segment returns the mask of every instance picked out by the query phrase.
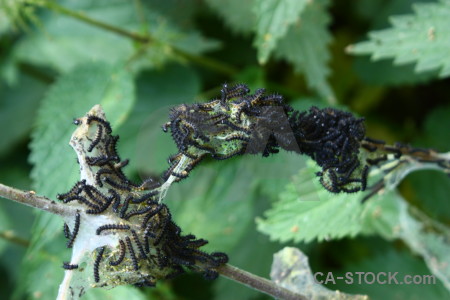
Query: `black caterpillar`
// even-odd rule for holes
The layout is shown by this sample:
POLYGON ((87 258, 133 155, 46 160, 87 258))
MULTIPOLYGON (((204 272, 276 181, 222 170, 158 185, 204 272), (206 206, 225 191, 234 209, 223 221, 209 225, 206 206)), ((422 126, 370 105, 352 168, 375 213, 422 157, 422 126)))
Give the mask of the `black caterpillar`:
MULTIPOLYGON (((111 135, 111 127, 107 121, 97 116, 88 116, 86 120, 87 124, 98 126, 96 133, 87 148, 87 152, 95 155, 86 158, 87 164, 95 168, 95 185, 89 184, 84 180, 78 182, 69 192, 58 195, 58 199, 66 203, 75 201, 86 208, 84 214, 99 214, 109 210, 116 215, 122 222, 115 224, 104 224, 95 229, 96 235, 113 234, 120 234, 119 244, 116 252, 107 246, 98 248, 93 265, 93 273, 94 281, 100 284, 103 262, 106 258, 110 267, 119 267, 124 264, 131 264, 134 270, 139 270, 137 285, 154 286, 159 278, 171 278, 184 272, 186 268, 192 270, 203 273, 206 279, 216 278, 218 274, 215 269, 229 260, 225 253, 216 253, 208 254, 198 249, 208 242, 202 239, 196 239, 194 235, 183 236, 180 228, 174 222, 167 206, 158 202, 155 198, 158 194, 159 183, 152 182, 139 186, 133 183, 124 175, 122 168, 127 165, 128 161, 121 161, 116 149, 117 137, 111 135), (151 270, 150 274, 145 275, 143 268, 151 270)), ((80 223, 80 214, 77 213, 73 233, 69 230, 68 225, 64 226, 64 232, 69 241, 67 246, 72 246, 76 239, 80 223)), ((64 263, 64 268, 68 270, 74 269, 75 265, 64 263)), ((83 124, 83 119, 78 119, 73 122, 77 125, 83 124)))
POLYGON ((317 173, 323 186, 332 193, 345 192, 349 193, 364 190, 367 184, 368 167, 359 159, 359 150, 365 134, 364 119, 355 118, 351 113, 329 108, 321 109, 314 107, 305 112, 296 111, 285 103, 282 96, 275 94, 266 94, 264 89, 258 89, 253 95, 245 84, 239 84, 232 87, 224 85, 221 91, 221 97, 206 103, 188 105, 184 104, 171 109, 169 122, 162 127, 165 132, 170 128, 172 137, 180 152, 168 159, 171 165, 164 175, 165 180, 171 175, 181 179, 186 178, 191 170, 207 155, 219 161, 243 154, 260 154, 265 157, 283 150, 309 155, 323 170, 317 173), (183 173, 175 173, 174 169, 184 155, 192 160, 183 173))

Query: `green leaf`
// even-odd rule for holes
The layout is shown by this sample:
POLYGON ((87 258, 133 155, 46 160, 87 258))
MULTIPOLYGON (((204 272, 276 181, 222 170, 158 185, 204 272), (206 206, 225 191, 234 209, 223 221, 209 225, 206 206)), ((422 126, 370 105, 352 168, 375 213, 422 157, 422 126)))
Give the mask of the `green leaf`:
POLYGON ((206 239, 211 242, 204 248, 213 251, 221 251, 226 252, 233 248, 243 235, 246 229, 253 221, 251 217, 255 198, 255 186, 251 180, 252 174, 249 164, 242 159, 235 159, 234 161, 218 162, 221 166, 217 169, 217 162, 211 166, 203 165, 194 170, 190 176, 191 183, 185 181, 173 186, 165 200, 171 209, 174 218, 184 231, 206 239))
POLYGON ((437 171, 425 171, 421 172, 416 172, 410 175, 406 178, 406 182, 409 183, 409 186, 412 191, 411 200, 423 207, 426 212, 430 213, 430 215, 440 219, 445 222, 450 221, 450 205, 448 195, 450 195, 450 178, 444 173, 437 171))
POLYGON ((440 69, 439 76, 442 78, 450 75, 450 60, 447 54, 450 44, 450 37, 448 30, 450 23, 448 16, 450 12, 450 2, 447 0, 442 0, 437 3, 432 3, 416 4, 413 6, 415 14, 400 16, 396 16, 391 18, 392 27, 384 30, 374 31, 369 34, 369 40, 353 45, 348 48, 349 52, 356 55, 371 55, 372 60, 378 60, 388 58, 394 58, 394 65, 401 65, 416 62, 415 72, 422 72, 440 69))
POLYGON ((23 0, 12 1, 4 0, 0 0, 0 37, 4 33, 12 30, 10 29, 17 29, 17 27, 22 27, 24 30, 26 27, 26 16, 23 15, 26 10, 25 5, 24 6, 25 1, 23 0))
POLYGON ((293 64, 295 71, 304 75, 310 87, 317 91, 320 96, 331 102, 335 102, 335 97, 331 87, 327 80, 330 70, 327 64, 330 58, 330 54, 327 47, 331 40, 331 36, 327 28, 330 21, 330 17, 326 11, 329 1, 327 0, 309 1, 302 14, 302 17, 298 23, 290 27, 286 35, 281 38, 275 51, 276 56, 293 64))
POLYGON ((319 241, 347 237, 353 237, 361 233, 370 234, 378 234, 387 239, 393 239, 398 237, 399 214, 402 207, 401 197, 395 192, 391 191, 381 195, 374 195, 367 203, 361 204, 364 193, 345 194, 347 193, 333 194, 325 190, 314 175, 320 169, 309 159, 307 165, 301 169, 291 182, 286 185, 284 191, 280 193, 279 199, 265 214, 265 219, 257 218, 258 230, 270 236, 272 240, 284 242, 290 241, 299 242, 303 241, 308 242, 315 240, 319 241))
POLYGON ((70 149, 68 142, 73 131, 72 121, 74 117, 83 116, 94 104, 101 104, 114 128, 124 121, 133 105, 134 99, 134 87, 131 75, 125 70, 120 67, 113 67, 98 63, 80 66, 58 80, 50 89, 43 101, 37 115, 36 127, 32 137, 30 160, 34 167, 31 175, 34 181, 34 185, 37 192, 51 198, 55 198, 57 191, 62 191, 73 183, 78 176, 78 167, 75 159, 76 155, 70 149), (72 180, 68 178, 65 174, 73 174, 72 180))
POLYGON ((239 0, 229 0, 225 2, 222 0, 206 0, 206 3, 220 16, 224 19, 225 24, 229 26, 233 30, 239 33, 248 34, 253 31, 256 23, 256 18, 253 12, 254 0, 243 1, 239 0))
POLYGON ((359 213, 362 209, 361 200, 361 194, 332 194, 325 190, 320 184, 314 174, 318 171, 318 167, 314 166, 312 161, 308 161, 308 166, 301 169, 297 176, 286 186, 285 191, 281 193, 279 201, 275 203, 273 207, 265 213, 265 219, 257 219, 258 230, 269 235, 272 240, 278 240, 282 242, 292 241, 297 242, 303 241, 322 240, 341 238, 345 236, 354 236, 361 231, 362 228, 359 220, 359 213))
MULTIPOLYGON (((115 63, 127 59, 133 52, 132 40, 82 22, 64 15, 53 13, 46 13, 42 19, 42 27, 29 33, 19 42, 14 51, 15 59, 42 66, 48 66, 62 72, 67 72, 79 63, 92 62, 98 62, 115 63)), ((89 16, 126 29, 137 27, 134 7, 130 1, 117 0, 113 1, 93 1, 65 2, 71 8, 87 11, 89 16)))
MULTIPOLYGON (((450 179, 445 173, 434 171, 424 171, 422 172, 416 172, 408 176, 406 180, 411 191, 411 195, 410 199, 420 207, 423 207, 425 211, 447 223, 450 221, 450 204, 447 197, 450 193, 450 179)), ((413 145, 419 145, 432 148, 442 152, 450 150, 450 140, 448 137, 448 128, 450 128, 450 105, 438 107, 429 113, 424 123, 424 130, 423 135, 416 138, 413 145)))
POLYGON ((194 102, 193 100, 200 91, 200 80, 196 72, 191 68, 180 65, 169 64, 160 69, 143 72, 137 79, 137 102, 132 113, 133 117, 127 120, 126 126, 121 127, 117 132, 121 137, 118 144, 118 149, 122 156, 130 159, 130 163, 125 170, 128 173, 140 173, 145 180, 148 175, 161 175, 168 167, 167 158, 172 154, 177 153, 177 148, 172 139, 170 133, 164 133, 160 127, 168 121, 170 107, 184 103, 194 102), (176 88, 173 87, 176 82, 176 88))
MULTIPOLYGON (((16 236, 28 242, 34 218, 32 210, 28 207, 0 197, 0 232, 4 233, 11 232, 16 236)), ((13 243, 2 238, 0 241, 0 267, 7 276, 7 280, 0 282, 0 288, 2 292, 2 296, 6 299, 10 299, 19 281, 19 267, 23 260, 26 248, 20 244, 13 243)), ((28 168, 25 163, 19 161, 17 153, 10 155, 2 160, 0 164, 0 182, 5 185, 21 189, 30 189, 31 182, 28 178, 28 168)))
POLYGON ((189 28, 195 27, 196 20, 195 19, 196 15, 203 8, 202 5, 197 5, 194 3, 188 1, 170 0, 163 1, 142 1, 137 5, 138 9, 142 7, 138 6, 140 5, 148 7, 149 11, 157 11, 161 15, 169 19, 173 23, 182 28, 189 28))
POLYGON ((210 51, 220 49, 221 43, 217 40, 210 39, 201 35, 201 33, 197 31, 192 31, 188 32, 180 32, 176 37, 173 42, 168 43, 178 48, 193 54, 199 54, 210 51))
POLYGON ((0 157, 4 155, 14 147, 19 142, 24 140, 31 129, 34 119, 35 112, 38 107, 40 99, 43 95, 47 85, 31 77, 25 76, 21 76, 15 87, 6 87, 0 83, 0 99, 4 99, 0 103, 0 128, 8 128, 8 130, 3 130, 0 141, 0 157), (20 118, 20 122, 15 121, 20 118))
POLYGON ((220 44, 214 40, 205 38, 197 31, 193 29, 186 30, 173 24, 166 16, 145 6, 137 7, 132 2, 124 0, 104 0, 94 1, 83 0, 79 1, 65 1, 62 5, 67 8, 76 11, 81 11, 91 18, 120 29, 132 32, 144 31, 149 33, 152 38, 152 43, 142 44, 137 44, 130 38, 59 13, 47 13, 42 16, 42 26, 26 35, 16 46, 14 52, 14 60, 52 68, 60 72, 67 72, 78 64, 88 62, 103 62, 112 64, 123 61, 128 61, 131 68, 137 72, 141 69, 158 67, 169 61, 173 54, 169 46, 174 46, 187 52, 196 54, 218 48, 220 44))
MULTIPOLYGON (((113 67, 97 63, 77 67, 58 80, 50 89, 43 101, 37 115, 36 127, 32 135, 30 162, 34 165, 31 176, 34 182, 34 188, 38 194, 45 195, 51 199, 55 199, 56 194, 67 191, 78 180, 79 174, 75 153, 70 149, 68 143, 74 128, 72 122, 73 118, 84 115, 93 105, 98 104, 104 105, 105 111, 114 129, 123 122, 131 109, 134 101, 134 90, 133 79, 129 73, 120 67, 113 67)), ((45 276, 39 273, 40 269, 44 268, 48 285, 44 283, 37 289, 43 292, 43 298, 50 299, 56 296, 57 287, 55 283, 61 281, 63 273, 60 268, 62 251, 64 243, 60 229, 62 225, 62 221, 59 217, 44 213, 40 213, 33 227, 33 236, 23 268, 22 289, 31 293, 36 291, 35 287, 25 284, 34 277, 45 276), (42 251, 53 253, 54 257, 42 255, 42 251), (59 252, 54 252, 59 245, 63 246, 59 252)))
MULTIPOLYGON (((410 85, 420 83, 425 83, 435 78, 438 73, 436 70, 432 71, 417 73, 414 70, 414 63, 400 66, 394 66, 391 60, 387 59, 376 61, 371 60, 369 56, 361 56, 354 59, 354 68, 361 79, 370 84, 394 86, 407 84, 410 85)), ((357 1, 357 10, 371 21, 371 31, 385 28, 389 25, 388 18, 393 15, 407 14, 412 13, 412 4, 418 2, 424 2, 423 0, 396 0, 385 2, 381 2, 369 0, 367 1, 357 1), (372 13, 376 10, 376 14, 372 13)), ((425 2, 432 2, 433 1, 427 0, 425 2)))
POLYGON ((266 64, 270 54, 275 48, 279 39, 285 36, 289 27, 300 19, 300 17, 307 3, 307 0, 288 0, 284 1, 272 0, 255 0, 254 7, 254 11, 256 15, 256 35, 254 43, 258 50, 258 59, 261 64, 266 64))
POLYGON ((408 209, 407 205, 403 203, 399 214, 398 237, 402 239, 413 251, 421 255, 431 272, 442 282, 450 293, 450 228, 440 224, 436 226, 437 222, 427 218, 426 216, 416 212, 416 216, 412 216, 408 209), (431 232, 426 227, 427 223, 431 224, 438 227, 439 233, 431 232), (418 216, 422 219, 419 221, 418 216))
POLYGON ((0 0, 0 36, 9 31, 11 27, 11 21, 8 17, 8 11, 9 7, 7 7, 6 1, 2 0, 1 2, 0 0))
POLYGON ((403 199, 396 191, 391 191, 389 192, 375 196, 367 201, 365 205, 366 209, 361 212, 361 222, 364 234, 377 234, 388 240, 392 240, 398 237, 399 227, 399 214, 404 204, 403 199))
POLYGON ((450 140, 448 134, 448 128, 450 128, 450 105, 438 107, 429 113, 425 121, 424 137, 417 141, 418 144, 425 144, 425 146, 431 147, 441 152, 445 152, 450 150, 450 140))

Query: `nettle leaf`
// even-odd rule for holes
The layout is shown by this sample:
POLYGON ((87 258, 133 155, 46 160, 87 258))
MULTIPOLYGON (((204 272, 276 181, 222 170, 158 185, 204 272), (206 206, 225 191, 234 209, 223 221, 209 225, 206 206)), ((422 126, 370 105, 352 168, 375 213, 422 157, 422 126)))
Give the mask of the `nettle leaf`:
POLYGON ((360 55, 371 55, 372 60, 378 60, 388 58, 394 58, 394 65, 401 65, 416 62, 415 72, 422 72, 440 69, 439 76, 442 78, 450 75, 450 60, 447 55, 450 48, 450 34, 448 30, 450 23, 448 16, 450 12, 450 1, 446 0, 442 0, 437 3, 430 3, 416 4, 413 6, 415 14, 391 17, 392 28, 376 31, 369 33, 369 40, 349 46, 348 50, 351 54, 360 55))
POLYGON ((0 140, 0 156, 7 154, 19 142, 25 139, 27 135, 30 131, 34 120, 34 116, 40 100, 43 95, 47 85, 29 76, 24 75, 19 78, 18 84, 12 87, 8 87, 0 83, 0 97, 3 101, 0 104, 0 128, 9 128, 6 130, 2 131, 2 137, 0 140), (21 122, 14 122, 18 117, 19 115, 21 122), (14 127, 10 125, 14 123, 14 127))
POLYGON ((401 239, 416 253, 422 256, 430 271, 443 283, 446 288, 450 291, 450 228, 436 222, 417 212, 413 215, 408 209, 407 203, 403 200, 400 206, 396 236, 401 239), (433 224, 440 233, 440 234, 431 231, 424 225, 433 224))
POLYGON ((78 178, 78 167, 75 160, 75 155, 70 150, 68 142, 73 131, 73 118, 82 115, 95 104, 101 104, 114 127, 119 125, 124 121, 133 105, 134 101, 134 85, 132 76, 125 70, 120 67, 113 67, 98 63, 80 66, 61 78, 52 86, 43 100, 37 114, 36 127, 32 135, 30 163, 33 163, 34 167, 31 175, 37 192, 54 199, 58 191, 65 191, 75 180, 68 179, 66 174, 74 174, 74 178, 78 178))
MULTIPOLYGON (((67 72, 79 63, 90 61, 113 63, 129 58, 134 51, 131 40, 113 33, 82 22, 64 15, 53 13, 47 13, 42 18, 42 27, 36 29, 25 36, 15 48, 14 59, 44 66, 48 66, 60 72, 67 72)), ((116 0, 114 2, 108 1, 70 1, 62 4, 74 9, 86 11, 89 17, 96 18, 122 28, 128 29, 137 27, 134 5, 128 1, 116 0)))
MULTIPOLYGON (((32 135, 30 162, 34 165, 31 175, 34 182, 33 186, 37 193, 55 199, 57 193, 70 189, 77 180, 79 172, 79 167, 76 162, 76 155, 70 148, 68 143, 74 128, 72 121, 74 117, 82 115, 94 105, 99 104, 103 105, 114 129, 125 120, 134 103, 134 88, 132 76, 122 68, 109 66, 100 63, 78 66, 58 80, 51 88, 42 102, 37 114, 36 127, 32 135)), ((33 237, 23 267, 22 291, 26 291, 30 293, 39 292, 43 293, 43 298, 50 299, 56 295, 58 286, 53 283, 59 282, 63 275, 63 271, 61 267, 61 255, 65 253, 70 258, 69 251, 64 251, 65 244, 62 234, 62 221, 59 217, 44 213, 40 213, 33 227, 33 237), (43 276, 48 280, 44 283, 31 278, 43 276), (47 271, 43 274, 38 271, 43 268, 47 271), (47 254, 43 254, 44 249, 47 254)))
POLYGON ((173 55, 169 48, 173 46, 188 52, 197 54, 220 47, 217 41, 203 37, 199 32, 192 29, 185 31, 171 22, 167 17, 146 7, 137 8, 132 2, 124 0, 109 0, 93 1, 83 0, 81 1, 66 1, 61 5, 76 11, 83 11, 90 18, 133 32, 138 32, 144 27, 152 37, 152 42, 144 45, 135 45, 133 40, 115 33, 83 22, 65 15, 48 12, 42 16, 42 26, 32 31, 19 41, 15 49, 13 60, 26 62, 43 66, 48 66, 60 72, 67 72, 78 64, 88 61, 95 62, 115 63, 130 59, 130 65, 136 69, 157 67, 167 62, 173 55), (146 18, 142 24, 138 15, 142 15, 146 18))
POLYGON ((253 205, 256 199, 255 187, 253 183, 251 165, 242 159, 237 158, 233 161, 227 162, 219 162, 219 169, 214 164, 210 167, 204 165, 193 171, 190 177, 190 182, 182 182, 172 186, 165 201, 171 209, 174 218, 184 231, 206 239, 211 242, 204 249, 212 251, 220 251, 227 252, 235 246, 253 221, 253 205), (196 182, 195 186, 191 182, 196 182))
POLYGON ((362 233, 371 235, 375 234, 379 235, 388 240, 396 239, 398 235, 399 214, 403 204, 401 196, 395 191, 390 192, 375 196, 371 198, 365 203, 366 209, 360 212, 361 214, 362 233))
POLYGON ((31 8, 26 6, 26 1, 24 0, 11 1, 5 0, 0 0, 0 36, 5 33, 9 31, 20 29, 25 29, 28 27, 27 22, 35 19, 34 10, 31 8))
POLYGON ((332 194, 325 190, 320 184, 318 179, 314 174, 319 170, 312 161, 308 161, 307 167, 302 168, 300 171, 286 187, 284 192, 281 193, 279 201, 274 204, 274 206, 265 213, 265 219, 258 218, 257 221, 258 230, 270 236, 272 240, 277 240, 281 242, 293 241, 295 242, 332 239, 341 238, 347 236, 354 236, 360 232, 362 228, 359 218, 359 213, 362 209, 361 202, 361 194, 332 194))
POLYGON ((364 195, 360 193, 335 195, 327 192, 311 176, 318 170, 310 165, 302 170, 286 187, 286 191, 280 195, 280 200, 269 210, 265 213, 266 219, 257 219, 258 230, 269 235, 272 240, 278 240, 282 242, 291 241, 295 242, 341 238, 345 236, 354 236, 358 234, 376 234, 390 240, 395 239, 401 239, 416 253, 422 256, 430 271, 450 290, 450 242, 448 238, 450 234, 450 228, 431 219, 410 206, 398 193, 393 190, 374 196, 362 205, 360 201, 364 195), (442 232, 441 236, 429 230, 425 225, 429 225, 442 232))
POLYGON ((177 64, 169 64, 163 68, 159 69, 142 72, 137 79, 137 101, 132 113, 133 117, 127 120, 126 126, 121 127, 117 132, 121 137, 118 146, 118 150, 126 158, 130 159, 130 164, 125 171, 140 174, 142 181, 150 175, 159 175, 168 169, 167 157, 177 152, 177 148, 172 139, 171 135, 167 133, 163 133, 161 126, 168 121, 170 107, 184 103, 192 102, 195 97, 200 91, 200 81, 198 75, 193 69, 177 64), (176 82, 176 88, 172 87, 174 82, 176 82), (152 149, 150 156, 148 149, 152 149))
POLYGON ((255 0, 254 7, 254 11, 256 15, 256 36, 254 42, 258 50, 258 59, 261 64, 266 63, 270 54, 275 48, 279 39, 285 36, 290 25, 298 21, 308 1, 304 0, 289 0, 285 1, 271 0, 255 0))
POLYGON ((1 2, 0 0, 0 35, 1 35, 9 31, 12 26, 12 21, 11 23, 10 17, 11 19, 14 15, 19 13, 19 11, 16 6, 18 6, 17 4, 15 5, 13 4, 19 2, 17 1, 9 3, 6 3, 8 2, 2 0, 1 2))
POLYGON ((325 190, 314 174, 320 169, 309 159, 306 164, 286 187, 280 195, 279 199, 265 214, 265 219, 257 218, 258 230, 269 235, 271 239, 283 242, 291 241, 298 242, 310 242, 314 240, 318 241, 348 237, 353 237, 361 233, 370 234, 378 234, 388 239, 396 238, 398 233, 398 217, 401 206, 398 194, 393 191, 380 195, 375 195, 362 205, 363 193, 357 193, 349 194, 345 193, 333 194, 325 190))
POLYGON ((301 16, 300 21, 290 27, 286 35, 281 38, 275 51, 276 56, 293 64, 295 71, 304 75, 309 86, 318 92, 319 95, 331 102, 335 101, 335 97, 327 78, 330 72, 330 68, 327 64, 330 58, 330 54, 327 47, 332 38, 327 28, 330 22, 330 17, 326 10, 329 4, 329 0, 319 0, 317 1, 310 1, 306 6, 301 16))
MULTIPOLYGON (((368 84, 375 85, 383 85, 394 86, 399 85, 425 83, 435 78, 438 73, 436 70, 432 71, 417 73, 414 70, 414 63, 398 66, 393 65, 391 59, 386 59, 378 61, 371 60, 369 56, 359 56, 354 61, 354 68, 359 77, 368 84)), ((370 31, 379 30, 389 26, 389 17, 393 15, 399 15, 412 13, 412 9, 411 5, 416 2, 424 2, 423 0, 394 0, 389 2, 363 1, 358 1, 357 6, 360 13, 367 19, 371 21, 370 31), (376 10, 376 14, 372 13, 376 10)), ((428 0, 426 2, 434 2, 428 0)))
MULTIPOLYGON (((425 171, 423 172, 416 172, 407 177, 406 181, 410 184, 408 186, 412 191, 412 200, 419 205, 423 207, 425 211, 430 213, 432 216, 440 218, 443 221, 450 221, 450 204, 447 197, 450 193, 450 178, 441 172, 431 171, 425 171)), ((421 145, 426 147, 430 147, 439 151, 448 151, 450 148, 450 140, 448 137, 448 130, 450 127, 450 105, 438 107, 428 114, 424 125, 424 135, 416 138, 413 145, 421 145)))
POLYGON ((181 32, 176 35, 174 40, 170 44, 178 48, 190 53, 194 54, 198 54, 210 51, 215 50, 221 47, 220 41, 207 38, 201 35, 201 33, 197 31, 191 31, 189 32, 181 32))
POLYGON ((201 5, 193 5, 190 1, 169 0, 164 1, 142 1, 140 5, 148 7, 150 11, 156 11, 161 14, 170 19, 174 23, 184 28, 190 28, 195 27, 195 17, 198 12, 203 8, 201 5))
POLYGON ((229 0, 225 2, 221 0, 206 0, 206 3, 219 15, 224 19, 225 24, 229 26, 233 30, 239 33, 248 34, 254 30, 255 25, 256 21, 256 17, 253 12, 254 0, 243 1, 241 0, 229 0))

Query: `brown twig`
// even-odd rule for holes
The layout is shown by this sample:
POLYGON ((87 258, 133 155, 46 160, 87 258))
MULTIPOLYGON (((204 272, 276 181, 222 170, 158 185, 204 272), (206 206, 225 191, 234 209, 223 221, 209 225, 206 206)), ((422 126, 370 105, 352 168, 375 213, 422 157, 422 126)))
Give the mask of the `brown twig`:
POLYGON ((7 186, 0 183, 0 196, 28 206, 52 213, 63 217, 72 216, 76 215, 76 208, 58 203, 46 197, 36 195, 34 191, 24 191, 7 186))
POLYGON ((290 300, 307 300, 308 298, 303 295, 295 293, 280 286, 269 280, 255 275, 228 264, 218 267, 217 272, 221 275, 238 282, 271 296, 277 299, 290 300))
POLYGON ((22 238, 16 235, 13 231, 9 230, 4 231, 0 232, 0 238, 8 241, 13 243, 24 247, 28 247, 30 243, 29 241, 22 238))
POLYGON ((439 164, 443 169, 448 170, 450 169, 450 159, 446 158, 440 153, 432 149, 426 148, 417 148, 407 145, 399 143, 395 143, 394 145, 388 145, 381 141, 376 140, 368 138, 365 138, 361 143, 362 147, 370 152, 385 153, 392 153, 398 157, 403 156, 408 156, 420 162, 427 162, 439 164))

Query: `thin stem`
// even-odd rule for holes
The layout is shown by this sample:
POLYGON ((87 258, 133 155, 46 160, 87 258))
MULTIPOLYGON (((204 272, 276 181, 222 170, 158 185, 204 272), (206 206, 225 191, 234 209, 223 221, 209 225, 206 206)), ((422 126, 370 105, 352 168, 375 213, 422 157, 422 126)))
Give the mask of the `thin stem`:
POLYGON ((185 59, 209 69, 214 70, 223 74, 230 76, 234 76, 239 71, 233 67, 223 63, 220 61, 207 57, 193 54, 177 48, 172 47, 172 52, 185 59))
POLYGON ((72 216, 76 214, 76 208, 53 201, 48 198, 36 195, 34 191, 24 191, 7 186, 0 183, 0 196, 28 206, 52 213, 64 217, 68 216, 72 216))
MULTIPOLYGON (((54 11, 76 19, 89 24, 103 29, 133 40, 140 43, 148 45, 156 40, 148 32, 145 35, 125 30, 121 28, 92 18, 81 12, 75 11, 61 6, 54 2, 48 1, 35 1, 29 0, 28 4, 40 5, 54 11)), ((218 60, 211 58, 190 53, 176 47, 170 46, 172 52, 180 57, 204 67, 221 73, 231 77, 239 71, 237 69, 218 60)))
POLYGON ((4 231, 0 232, 0 238, 4 239, 15 244, 25 247, 28 247, 30 243, 28 240, 23 239, 16 235, 13 231, 9 230, 4 231))
POLYGON ((383 153, 397 153, 398 155, 411 157, 423 163, 427 162, 432 163, 438 164, 441 168, 445 170, 450 171, 450 153, 439 153, 432 149, 428 148, 415 148, 408 145, 404 145, 399 143, 392 145, 388 145, 381 141, 365 138, 361 143, 362 147, 366 149, 371 149, 368 151, 373 152, 377 151, 383 153))
POLYGON ((269 280, 255 275, 228 264, 217 268, 217 272, 222 275, 230 279, 255 289, 271 296, 278 299, 289 300, 307 300, 308 298, 303 295, 295 293, 280 286, 269 280))
POLYGON ((114 26, 92 18, 81 12, 71 10, 59 5, 55 2, 47 1, 41 1, 37 2, 31 1, 31 4, 41 4, 42 6, 54 11, 74 18, 89 24, 103 29, 125 37, 129 38, 138 42, 144 43, 148 43, 152 41, 152 37, 147 35, 143 35, 125 30, 119 27, 114 26))

